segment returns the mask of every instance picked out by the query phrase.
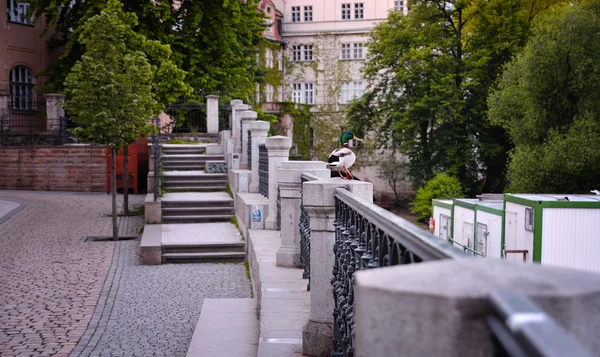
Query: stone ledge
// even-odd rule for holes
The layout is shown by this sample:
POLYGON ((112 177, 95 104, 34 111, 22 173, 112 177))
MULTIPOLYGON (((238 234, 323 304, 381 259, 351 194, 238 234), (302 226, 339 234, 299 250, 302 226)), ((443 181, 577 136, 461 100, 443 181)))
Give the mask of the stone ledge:
POLYGON ((162 263, 162 225, 158 224, 153 225, 145 225, 144 230, 140 244, 139 250, 140 265, 157 265, 162 263))

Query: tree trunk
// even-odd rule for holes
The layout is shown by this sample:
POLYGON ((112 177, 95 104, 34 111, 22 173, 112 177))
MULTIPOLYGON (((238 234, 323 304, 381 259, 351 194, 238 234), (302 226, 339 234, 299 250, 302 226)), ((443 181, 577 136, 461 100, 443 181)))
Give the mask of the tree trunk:
POLYGON ((116 148, 111 148, 111 156, 112 166, 111 183, 112 205, 113 236, 113 240, 118 241, 118 233, 117 212, 117 207, 116 176, 117 178, 116 169, 116 159, 117 153, 116 148))
POLYGON ((129 212, 128 210, 129 206, 128 201, 128 178, 129 180, 128 173, 128 145, 126 145, 123 150, 124 150, 124 163, 123 184, 124 189, 123 193, 124 197, 123 206, 123 215, 125 216, 129 216, 129 212))

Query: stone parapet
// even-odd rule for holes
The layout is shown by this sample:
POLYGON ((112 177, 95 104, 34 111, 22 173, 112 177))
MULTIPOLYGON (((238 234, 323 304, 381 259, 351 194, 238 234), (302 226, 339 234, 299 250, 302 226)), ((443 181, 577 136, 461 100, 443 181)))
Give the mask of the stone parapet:
POLYGON ((265 144, 265 140, 267 137, 270 126, 269 122, 263 121, 254 121, 249 124, 250 135, 252 141, 251 143, 252 147, 251 158, 252 175, 249 190, 249 192, 258 193, 259 179, 258 173, 259 159, 259 146, 265 144))

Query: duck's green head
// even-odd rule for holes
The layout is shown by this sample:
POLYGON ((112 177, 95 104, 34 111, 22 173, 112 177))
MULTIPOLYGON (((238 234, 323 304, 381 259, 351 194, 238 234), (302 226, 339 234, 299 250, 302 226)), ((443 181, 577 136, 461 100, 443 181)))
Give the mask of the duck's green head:
POLYGON ((341 136, 340 138, 340 142, 342 146, 346 146, 348 145, 350 140, 359 140, 359 141, 363 140, 355 136, 350 132, 349 131, 345 131, 341 136))

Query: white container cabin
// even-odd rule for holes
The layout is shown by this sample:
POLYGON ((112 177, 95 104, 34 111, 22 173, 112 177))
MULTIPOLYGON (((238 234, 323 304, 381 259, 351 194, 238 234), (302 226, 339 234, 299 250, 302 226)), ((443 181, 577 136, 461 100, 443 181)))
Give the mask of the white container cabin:
POLYGON ((585 195, 529 194, 505 194, 504 199, 504 208, 505 214, 503 255, 506 259, 539 263, 590 271, 600 272, 600 230, 598 226, 600 219, 600 196, 585 195))
POLYGON ((502 200, 468 199, 454 199, 453 229, 454 227, 452 243, 462 249, 475 255, 483 257, 493 257, 500 258, 502 250, 503 204, 502 200))
POLYGON ((434 199, 432 202, 432 216, 435 222, 434 230, 433 234, 441 239, 445 241, 449 241, 452 237, 452 223, 453 209, 454 209, 452 200, 443 200, 434 199))

